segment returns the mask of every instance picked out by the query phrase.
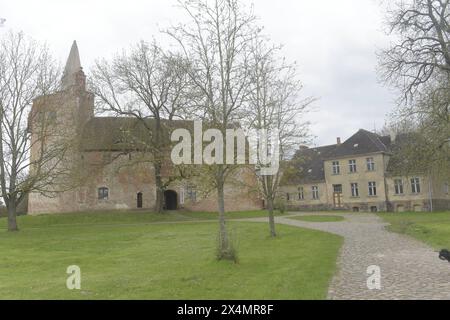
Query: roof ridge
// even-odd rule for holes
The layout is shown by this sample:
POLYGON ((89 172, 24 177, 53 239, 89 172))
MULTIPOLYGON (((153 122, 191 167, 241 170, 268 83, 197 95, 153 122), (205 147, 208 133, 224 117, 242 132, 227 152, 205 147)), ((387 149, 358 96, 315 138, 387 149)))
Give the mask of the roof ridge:
POLYGON ((387 148, 386 145, 380 140, 380 136, 377 134, 373 132, 368 131, 363 129, 364 132, 373 143, 377 145, 377 144, 381 144, 383 148, 386 152, 387 148), (376 140, 373 139, 375 138, 376 140))
POLYGON ((311 147, 308 149, 315 149, 322 148, 335 147, 338 145, 336 144, 329 144, 331 145, 327 145, 315 147, 311 147))

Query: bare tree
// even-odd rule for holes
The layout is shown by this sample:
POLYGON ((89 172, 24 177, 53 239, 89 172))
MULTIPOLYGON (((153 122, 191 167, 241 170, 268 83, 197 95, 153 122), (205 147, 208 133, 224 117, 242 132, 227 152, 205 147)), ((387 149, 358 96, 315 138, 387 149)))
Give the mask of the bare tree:
POLYGON ((52 130, 53 120, 51 113, 40 111, 30 113, 33 100, 39 96, 45 96, 55 91, 59 84, 59 72, 46 47, 41 45, 19 33, 8 32, 0 41, 0 181, 1 195, 8 210, 8 231, 17 231, 16 208, 30 192, 51 193, 57 191, 54 187, 63 174, 68 173, 61 164, 68 146, 62 139, 56 138, 59 133, 52 130), (61 141, 58 143, 46 143, 55 140, 61 141))
MULTIPOLYGON (((258 32, 253 13, 245 10, 238 0, 188 0, 178 2, 190 19, 190 23, 172 28, 166 32, 178 43, 182 53, 191 61, 191 68, 188 72, 199 98, 197 105, 199 105, 198 114, 210 127, 218 129, 224 138, 227 128, 242 119, 242 114, 248 95, 250 66, 249 61, 251 50, 251 41, 258 32)), ((214 185, 217 190, 219 221, 219 258, 228 259, 234 259, 230 254, 230 245, 227 234, 225 221, 224 186, 234 166, 221 163, 217 163, 209 168, 213 177, 214 185)))
POLYGON ((119 55, 110 63, 105 60, 97 61, 92 71, 91 88, 98 98, 99 109, 120 116, 128 116, 136 118, 147 132, 146 138, 137 142, 146 154, 150 155, 154 170, 157 192, 155 212, 162 212, 164 200, 164 190, 170 181, 165 181, 162 173, 164 161, 167 157, 167 150, 170 144, 170 135, 168 131, 171 127, 174 120, 180 119, 186 107, 186 94, 189 83, 185 70, 188 68, 184 59, 179 56, 166 54, 156 43, 149 44, 142 41, 128 52, 119 55))
MULTIPOLYGON (((258 37, 254 42, 251 57, 251 83, 249 99, 248 122, 248 127, 264 133, 268 137, 278 140, 273 142, 280 150, 278 163, 282 163, 289 158, 294 150, 308 138, 309 123, 303 120, 313 99, 309 98, 301 100, 299 95, 303 85, 298 79, 296 65, 287 63, 281 55, 280 48, 266 45, 269 41, 264 37, 258 37)), ((256 171, 261 193, 265 200, 269 216, 270 233, 272 237, 276 237, 274 214, 274 201, 277 195, 283 170, 279 170, 275 173, 268 175, 261 174, 261 171, 256 171)), ((257 158, 257 168, 264 167, 259 152, 257 158)), ((257 140, 257 147, 266 142, 257 140)))
POLYGON ((427 155, 426 163, 439 163, 448 158, 448 151, 450 135, 450 96, 450 1, 444 0, 394 1, 394 9, 390 10, 388 16, 388 22, 390 33, 396 36, 397 42, 387 50, 380 54, 380 71, 385 82, 394 86, 401 91, 402 97, 399 102, 399 107, 393 116, 394 127, 402 127, 402 123, 413 123, 416 131, 425 139, 420 152, 427 155))
POLYGON ((413 0, 409 1, 394 1, 394 8, 388 12, 389 33, 398 37, 398 42, 380 54, 380 58, 382 74, 385 80, 399 87, 406 98, 411 97, 426 84, 437 79, 437 76, 450 73, 450 52, 449 41, 450 33, 449 16, 450 2, 446 0, 413 0))

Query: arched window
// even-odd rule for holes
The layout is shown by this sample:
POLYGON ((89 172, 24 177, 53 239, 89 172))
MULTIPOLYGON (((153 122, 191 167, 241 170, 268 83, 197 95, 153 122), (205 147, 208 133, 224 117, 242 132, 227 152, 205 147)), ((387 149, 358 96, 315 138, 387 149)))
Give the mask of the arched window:
POLYGON ((105 187, 102 187, 98 189, 98 199, 101 200, 108 200, 109 194, 109 189, 105 187))

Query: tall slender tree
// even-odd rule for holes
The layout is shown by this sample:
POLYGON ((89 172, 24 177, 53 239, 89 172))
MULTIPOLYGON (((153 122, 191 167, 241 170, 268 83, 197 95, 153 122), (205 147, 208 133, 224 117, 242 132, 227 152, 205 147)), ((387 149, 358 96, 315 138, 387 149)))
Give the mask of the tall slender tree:
POLYGON ((54 188, 58 181, 68 174, 68 168, 62 165, 65 153, 69 144, 64 142, 60 133, 52 129, 55 119, 46 111, 30 113, 33 100, 40 95, 44 100, 46 95, 55 92, 59 86, 60 72, 46 47, 26 37, 21 33, 15 33, 11 31, 1 38, 0 43, 0 191, 8 212, 8 231, 18 231, 16 216, 17 207, 30 192, 50 193, 58 191, 54 188), (37 151, 32 154, 31 150, 35 145, 37 151), (59 143, 46 143, 51 140, 59 141, 59 143))
MULTIPOLYGON (((252 52, 250 59, 252 66, 250 73, 251 80, 248 113, 246 119, 247 127, 260 132, 264 132, 266 137, 257 136, 257 148, 267 141, 260 141, 261 138, 268 138, 272 143, 272 147, 278 148, 280 153, 272 151, 271 155, 279 159, 271 159, 281 164, 289 158, 299 145, 307 140, 309 124, 304 118, 313 99, 311 98, 301 99, 300 95, 302 85, 298 78, 295 64, 289 63, 282 57, 280 47, 266 45, 270 41, 264 37, 259 37, 254 40, 252 52)), ((265 200, 269 218, 270 233, 272 237, 276 237, 274 213, 274 202, 277 195, 283 170, 279 169, 266 175, 261 170, 255 171, 259 182, 260 192, 265 200)), ((261 155, 257 152, 257 169, 265 166, 265 160, 261 159, 261 155)))
MULTIPOLYGON (((191 68, 187 71, 197 93, 197 116, 208 123, 209 127, 217 129, 224 138, 226 134, 226 130, 242 119, 248 96, 248 91, 250 83, 250 67, 251 42, 259 31, 254 14, 250 10, 246 10, 238 0, 186 0, 178 3, 189 18, 189 23, 177 26, 166 32, 176 41, 185 57, 191 61, 191 68)), ((218 161, 208 168, 217 193, 219 218, 219 259, 234 259, 226 228, 224 194, 224 185, 236 166, 224 164, 222 160, 218 161)), ((221 150, 221 154, 225 154, 225 150, 221 150)))

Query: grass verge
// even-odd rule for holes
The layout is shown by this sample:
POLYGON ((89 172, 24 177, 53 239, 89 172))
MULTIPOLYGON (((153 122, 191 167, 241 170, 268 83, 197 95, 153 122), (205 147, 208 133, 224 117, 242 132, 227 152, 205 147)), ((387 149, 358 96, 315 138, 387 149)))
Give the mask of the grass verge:
POLYGON ((411 236, 428 244, 436 249, 450 248, 450 212, 428 213, 382 213, 378 215, 391 225, 387 228, 391 231, 404 234, 411 236))
POLYGON ((18 233, 0 232, 0 270, 10 270, 0 273, 0 299, 324 299, 331 279, 335 271, 338 252, 342 244, 342 238, 326 233, 281 225, 276 227, 281 236, 275 240, 268 237, 268 226, 264 223, 231 222, 227 225, 236 237, 240 263, 215 260, 215 252, 217 229, 216 223, 141 224, 142 215, 132 215, 125 220, 131 225, 118 224, 117 220, 107 227, 98 216, 87 217, 80 214, 81 222, 74 216, 69 218, 73 225, 62 228, 43 228, 45 224, 50 222, 54 225, 68 224, 65 216, 35 217, 32 224, 40 228, 24 228, 18 233), (67 266, 76 265, 81 268, 81 290, 70 291, 66 288, 67 266))

